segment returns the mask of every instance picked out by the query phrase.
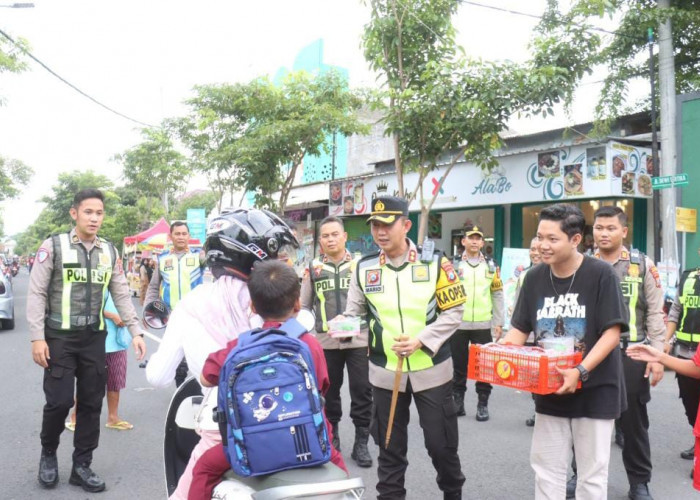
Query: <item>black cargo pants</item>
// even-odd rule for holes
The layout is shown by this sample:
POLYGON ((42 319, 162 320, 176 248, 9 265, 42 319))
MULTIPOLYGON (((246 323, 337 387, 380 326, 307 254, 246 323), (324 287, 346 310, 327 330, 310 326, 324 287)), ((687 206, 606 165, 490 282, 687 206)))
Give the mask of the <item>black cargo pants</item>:
POLYGON ((43 411, 42 427, 40 436, 42 447, 47 450, 53 451, 57 450, 68 413, 74 404, 74 391, 78 402, 76 414, 76 427, 74 435, 73 462, 77 464, 91 464, 92 454, 98 445, 100 432, 100 415, 106 386, 105 331, 85 331, 46 332, 46 339, 49 349, 49 367, 45 369, 43 385, 46 401, 43 411))

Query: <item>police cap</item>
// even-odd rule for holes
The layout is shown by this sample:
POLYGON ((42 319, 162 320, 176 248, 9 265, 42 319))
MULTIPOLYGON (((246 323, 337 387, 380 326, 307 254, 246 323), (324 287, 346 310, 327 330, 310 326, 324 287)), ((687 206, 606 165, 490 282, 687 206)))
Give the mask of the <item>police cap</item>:
POLYGON ((367 223, 376 220, 384 224, 392 224, 396 221, 398 217, 404 216, 408 216, 408 202, 402 198, 391 196, 382 196, 372 200, 371 209, 371 216, 368 218, 367 223))

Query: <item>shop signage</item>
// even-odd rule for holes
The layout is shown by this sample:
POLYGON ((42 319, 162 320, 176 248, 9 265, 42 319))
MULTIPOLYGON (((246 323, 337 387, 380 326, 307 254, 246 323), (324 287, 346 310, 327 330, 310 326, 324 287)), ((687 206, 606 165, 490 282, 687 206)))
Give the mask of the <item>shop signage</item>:
MULTIPOLYGON (((577 145, 540 152, 529 152, 500 157, 497 166, 488 172, 473 164, 463 163, 456 165, 440 188, 432 210, 439 210, 449 208, 485 206, 509 203, 526 203, 609 197, 648 198, 652 195, 652 171, 651 150, 612 141, 596 145, 577 145)), ((330 182, 329 213, 333 215, 367 215, 371 210, 371 199, 381 195, 399 195, 396 173, 350 180, 330 182)), ((423 190, 428 200, 438 189, 439 183, 445 172, 445 167, 439 167, 423 180, 423 190)), ((419 174, 411 172, 404 175, 404 196, 416 189, 419 174)), ((413 211, 420 210, 420 200, 414 200, 409 208, 413 211)))
POLYGON ((676 207, 676 231, 682 232, 697 233, 697 210, 689 208, 676 207))

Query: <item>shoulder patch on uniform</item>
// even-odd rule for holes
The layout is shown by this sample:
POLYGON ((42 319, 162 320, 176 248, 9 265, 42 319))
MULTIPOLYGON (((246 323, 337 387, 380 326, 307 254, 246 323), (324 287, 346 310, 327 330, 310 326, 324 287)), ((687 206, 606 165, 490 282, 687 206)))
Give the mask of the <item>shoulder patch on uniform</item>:
POLYGON ((49 255, 49 251, 42 247, 37 251, 36 258, 39 263, 43 263, 48 257, 49 255))
POLYGON ((660 276, 658 270, 655 265, 653 265, 649 267, 649 271, 651 275, 655 281, 655 284, 657 288, 661 288, 662 286, 660 279, 660 276))
POLYGON ((456 273, 453 265, 450 261, 445 258, 443 258, 440 264, 446 276, 449 283, 454 283, 459 281, 458 275, 456 273))

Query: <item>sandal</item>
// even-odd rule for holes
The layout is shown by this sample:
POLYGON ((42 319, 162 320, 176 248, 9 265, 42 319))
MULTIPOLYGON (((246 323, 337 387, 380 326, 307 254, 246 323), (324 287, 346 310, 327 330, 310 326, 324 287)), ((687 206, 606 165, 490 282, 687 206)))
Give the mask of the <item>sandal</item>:
POLYGON ((127 421, 122 420, 118 422, 113 424, 107 423, 106 426, 108 428, 118 430, 129 430, 133 429, 134 426, 127 421))
POLYGON ((70 431, 73 432, 75 431, 75 427, 76 425, 74 422, 70 421, 66 421, 65 424, 65 428, 70 431))

